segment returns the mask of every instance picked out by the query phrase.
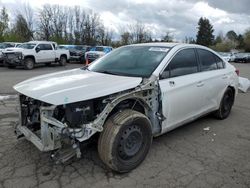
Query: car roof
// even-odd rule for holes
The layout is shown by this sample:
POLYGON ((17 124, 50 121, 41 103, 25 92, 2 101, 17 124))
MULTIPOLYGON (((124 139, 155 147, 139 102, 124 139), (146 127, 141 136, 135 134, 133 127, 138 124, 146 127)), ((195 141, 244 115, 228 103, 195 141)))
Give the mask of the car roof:
POLYGON ((166 42, 153 42, 149 43, 145 43, 133 44, 127 46, 153 46, 166 47, 170 48, 177 47, 193 47, 206 48, 207 50, 207 47, 201 45, 193 44, 182 43, 166 42))
POLYGON ((56 42, 50 41, 30 41, 26 43, 39 43, 52 44, 52 43, 56 44, 56 42))

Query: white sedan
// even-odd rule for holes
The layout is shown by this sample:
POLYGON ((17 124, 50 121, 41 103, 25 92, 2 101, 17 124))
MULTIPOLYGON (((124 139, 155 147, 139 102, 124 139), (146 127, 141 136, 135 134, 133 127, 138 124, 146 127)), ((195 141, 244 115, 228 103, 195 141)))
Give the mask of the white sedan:
POLYGON ((218 120, 228 118, 238 91, 238 78, 236 69, 224 60, 215 52, 208 48, 196 45, 169 43, 148 43, 146 44, 138 44, 121 47, 111 52, 105 56, 97 60, 92 64, 83 68, 60 72, 37 77, 18 84, 14 87, 20 94, 20 123, 16 128, 17 137, 24 136, 42 151, 58 151, 51 156, 62 162, 75 155, 79 158, 82 153, 78 146, 96 133, 98 140, 98 151, 101 159, 111 169, 120 172, 127 172, 138 166, 145 158, 149 150, 153 137, 158 136, 207 114, 212 112, 218 120), (70 152, 57 152, 63 150, 65 145, 69 145, 70 152), (57 156, 61 153, 66 155, 57 156))

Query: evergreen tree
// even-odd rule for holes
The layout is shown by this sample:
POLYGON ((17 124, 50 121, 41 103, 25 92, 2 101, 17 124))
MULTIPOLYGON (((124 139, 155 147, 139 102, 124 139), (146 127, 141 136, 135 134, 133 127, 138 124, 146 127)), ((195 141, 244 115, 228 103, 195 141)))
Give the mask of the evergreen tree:
POLYGON ((209 20, 206 18, 202 18, 202 16, 199 20, 198 25, 198 31, 197 36, 196 43, 201 45, 208 46, 212 45, 214 40, 214 36, 213 34, 214 30, 212 24, 210 24, 209 20))
POLYGON ((30 41, 33 35, 32 30, 31 32, 27 22, 24 17, 20 14, 18 14, 16 20, 16 21, 12 30, 12 34, 13 33, 15 34, 17 38, 16 40, 20 42, 23 42, 30 41))
POLYGON ((236 31, 230 30, 232 31, 228 31, 226 35, 228 39, 232 41, 236 41, 238 37, 236 33, 234 32, 236 31))
POLYGON ((244 38, 242 34, 239 34, 237 38, 238 44, 237 48, 239 49, 243 49, 245 45, 244 40, 244 38))

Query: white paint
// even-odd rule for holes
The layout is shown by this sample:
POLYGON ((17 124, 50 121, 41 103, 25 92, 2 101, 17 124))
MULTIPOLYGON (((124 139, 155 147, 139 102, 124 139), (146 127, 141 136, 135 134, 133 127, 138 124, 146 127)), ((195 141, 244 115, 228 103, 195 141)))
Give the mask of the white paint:
POLYGON ((7 95, 1 96, 0 94, 0 101, 2 101, 12 99, 16 99, 17 97, 17 95, 7 95))
POLYGON ((202 129, 205 131, 209 131, 210 129, 210 127, 206 127, 202 129))
POLYGON ((100 97, 133 88, 139 85, 142 80, 141 78, 131 77, 118 76, 87 71, 78 69, 71 70, 49 74, 33 78, 20 83, 14 86, 14 89, 23 94, 30 97, 46 102, 51 104, 58 105, 76 102, 100 97))
MULTIPOLYGON (((162 102, 163 114, 166 119, 162 123, 162 133, 167 132, 176 128, 186 123, 194 120, 201 116, 218 109, 223 95, 226 90, 228 86, 234 87, 237 95, 238 83, 238 77, 235 71, 234 67, 224 60, 225 68, 221 69, 214 70, 195 73, 171 78, 163 79, 159 81, 162 97, 162 102)), ((160 75, 167 66, 173 57, 180 51, 184 49, 194 48, 198 48, 206 50, 217 55, 219 55, 213 51, 205 47, 197 45, 178 44, 172 48, 164 59, 154 72, 154 76, 160 75)))

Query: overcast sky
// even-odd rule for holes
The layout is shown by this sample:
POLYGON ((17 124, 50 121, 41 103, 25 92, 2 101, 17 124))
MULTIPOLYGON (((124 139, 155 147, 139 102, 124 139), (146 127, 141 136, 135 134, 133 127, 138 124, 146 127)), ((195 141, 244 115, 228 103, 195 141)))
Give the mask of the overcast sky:
POLYGON ((180 40, 184 39, 186 36, 191 37, 195 37, 197 32, 197 22, 200 17, 207 17, 213 25, 215 30, 215 35, 222 31, 225 35, 226 31, 233 30, 239 34, 250 28, 250 0, 205 0, 201 1, 195 0, 0 0, 0 6, 10 7, 13 11, 18 10, 22 3, 28 3, 36 10, 40 8, 44 4, 57 4, 65 6, 72 6, 79 5, 84 8, 91 9, 95 12, 100 14, 100 16, 106 26, 112 28, 115 32, 119 32, 120 27, 137 21, 146 24, 152 33, 154 39, 163 36, 166 31, 172 32, 175 39, 180 40))

